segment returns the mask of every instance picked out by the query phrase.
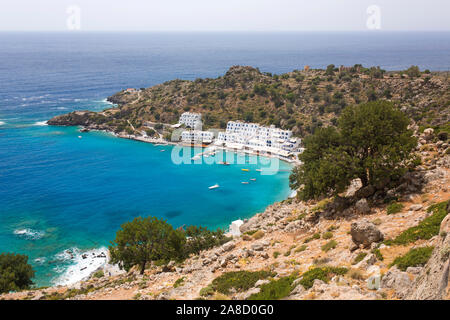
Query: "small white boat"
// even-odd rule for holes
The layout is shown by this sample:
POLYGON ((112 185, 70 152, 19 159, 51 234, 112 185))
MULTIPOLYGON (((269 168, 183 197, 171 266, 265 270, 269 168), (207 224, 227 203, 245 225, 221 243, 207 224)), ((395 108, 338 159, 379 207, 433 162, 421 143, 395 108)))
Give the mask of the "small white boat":
POLYGON ((256 181, 256 179, 254 178, 249 179, 252 181, 256 181))
POLYGON ((215 184, 215 185, 209 187, 210 190, 213 189, 219 188, 220 187, 219 184, 215 184))
POLYGON ((246 181, 244 181, 240 183, 244 184, 248 184, 250 183, 246 181))
POLYGON ((256 169, 256 171, 261 172, 263 170, 261 169, 256 169))
POLYGON ((197 155, 193 157, 192 156, 191 160, 200 160, 201 159, 200 156, 197 155))
POLYGON ((82 139, 82 136, 78 136, 79 139, 82 139))

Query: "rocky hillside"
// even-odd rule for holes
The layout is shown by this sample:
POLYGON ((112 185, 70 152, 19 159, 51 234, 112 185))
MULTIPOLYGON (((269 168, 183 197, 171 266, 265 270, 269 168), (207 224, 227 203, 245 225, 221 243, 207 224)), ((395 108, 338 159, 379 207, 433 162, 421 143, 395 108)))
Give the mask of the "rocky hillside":
POLYGON ((202 252, 178 264, 172 262, 165 266, 150 266, 142 276, 136 269, 126 273, 111 273, 109 268, 99 270, 88 280, 69 287, 57 287, 25 291, 2 295, 2 299, 257 299, 450 299, 449 269, 450 257, 450 204, 450 156, 448 140, 443 141, 437 138, 432 129, 427 129, 420 137, 417 150, 423 161, 415 171, 408 172, 396 185, 386 185, 383 191, 375 193, 367 188, 361 189, 358 180, 340 197, 305 203, 292 199, 273 205, 245 222, 241 229, 243 235, 220 247, 202 252))
POLYGON ((295 70, 286 74, 276 75, 261 72, 253 67, 233 66, 224 75, 214 79, 198 79, 194 81, 174 80, 148 88, 134 91, 124 90, 107 99, 119 106, 98 113, 81 111, 55 117, 47 122, 52 125, 82 125, 92 129, 98 129, 131 134, 142 130, 145 122, 173 124, 177 122, 180 114, 186 111, 202 112, 204 127, 225 128, 227 121, 239 119, 268 125, 274 124, 285 129, 292 129, 296 135, 303 136, 312 132, 317 127, 335 124, 337 117, 344 106, 379 99, 385 99, 393 101, 423 128, 431 126, 438 130, 450 131, 448 126, 449 118, 450 91, 448 75, 441 73, 420 72, 413 68, 400 72, 385 72, 377 67, 365 68, 359 65, 347 68, 335 68, 331 66, 325 70, 295 70))

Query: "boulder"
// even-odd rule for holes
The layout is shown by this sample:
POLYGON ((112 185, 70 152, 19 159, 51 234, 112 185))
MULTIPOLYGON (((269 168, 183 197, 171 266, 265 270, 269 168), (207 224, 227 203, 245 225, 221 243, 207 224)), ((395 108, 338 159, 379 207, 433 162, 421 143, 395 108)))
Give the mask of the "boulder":
POLYGON ((254 251, 261 251, 265 248, 264 247, 261 243, 254 243, 256 244, 252 244, 251 249, 254 251))
POLYGON ((377 257, 373 254, 368 254, 364 259, 355 265, 355 268, 362 269, 366 270, 367 269, 375 263, 377 259, 375 258, 377 257))
POLYGON ((381 287, 394 290, 396 295, 400 298, 404 298, 408 291, 411 286, 412 282, 410 278, 407 273, 399 270, 395 267, 392 267, 383 277, 381 281, 381 287))
POLYGON ((421 267, 408 267, 406 270, 407 273, 410 273, 416 275, 420 274, 420 272, 424 269, 421 267))
POLYGON ((374 187, 375 186, 369 185, 364 187, 363 187, 356 191, 355 196, 358 198, 367 198, 373 195, 376 191, 374 187))
POLYGON ((424 130, 422 137, 427 141, 431 140, 433 138, 434 134, 434 129, 432 128, 428 128, 424 130))
POLYGON ((263 252, 259 255, 264 259, 268 259, 269 257, 268 253, 267 252, 263 252))
POLYGON ((269 280, 265 279, 261 279, 259 280, 255 283, 255 287, 257 287, 261 286, 270 282, 269 280))
POLYGON ((366 199, 364 198, 356 202, 355 207, 358 213, 365 214, 370 213, 370 211, 371 211, 368 203, 366 199))
POLYGON ((384 236, 382 232, 372 223, 366 219, 358 221, 351 224, 351 234, 353 242, 358 245, 362 244, 363 246, 368 247, 374 242, 378 242, 383 240, 384 236))
POLYGON ((225 243, 222 247, 222 249, 226 252, 230 251, 231 250, 235 247, 235 243, 233 242, 229 242, 225 243))
POLYGON ((251 295, 259 293, 261 289, 256 287, 257 288, 252 288, 245 292, 241 293, 237 295, 236 295, 234 299, 239 300, 247 300, 251 295))
POLYGON ((423 208, 423 205, 419 204, 415 204, 410 206, 410 210, 415 211, 417 211, 423 208))

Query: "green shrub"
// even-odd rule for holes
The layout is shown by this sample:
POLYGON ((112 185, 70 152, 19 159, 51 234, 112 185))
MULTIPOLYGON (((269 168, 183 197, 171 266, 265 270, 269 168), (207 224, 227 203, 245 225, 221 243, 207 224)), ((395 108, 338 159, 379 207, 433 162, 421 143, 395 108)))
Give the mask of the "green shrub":
POLYGON ((248 300, 277 300, 286 297, 290 294, 293 289, 292 283, 297 278, 294 276, 286 276, 288 277, 283 277, 277 280, 272 280, 268 283, 261 286, 260 289, 261 289, 259 293, 251 295, 248 300))
POLYGON ((333 233, 329 231, 327 232, 325 232, 322 236, 323 239, 331 239, 333 237, 333 233))
POLYGON ((372 252, 376 257, 379 261, 383 261, 384 259, 384 258, 380 250, 381 249, 376 248, 372 250, 372 252))
POLYGON ((103 270, 97 270, 93 275, 94 278, 101 278, 105 275, 104 274, 103 270))
POLYGON ((141 298, 142 294, 140 293, 138 293, 133 296, 133 300, 139 300, 141 298))
POLYGON ((273 257, 276 259, 280 254, 280 252, 276 251, 273 253, 273 257))
POLYGON ((387 213, 388 215, 393 214, 400 212, 403 208, 404 207, 403 204, 399 203, 395 201, 392 201, 387 207, 387 213))
POLYGON ((212 281, 211 286, 213 290, 223 294, 228 294, 233 287, 237 291, 245 291, 253 287, 257 281, 261 279, 265 279, 274 275, 268 271, 257 271, 253 272, 249 271, 236 271, 232 272, 227 272, 218 277, 212 281))
POLYGON ((394 239, 385 241, 386 244, 406 244, 414 242, 417 240, 422 239, 427 240, 438 234, 440 229, 440 224, 447 214, 446 208, 448 201, 446 201, 431 206, 426 210, 429 212, 433 212, 433 214, 426 218, 417 225, 406 230, 394 239))
POLYGON ((297 219, 297 220, 301 220, 305 218, 307 214, 305 213, 303 213, 299 215, 297 219))
POLYGON ((306 245, 301 245, 303 246, 300 246, 297 248, 295 250, 296 253, 304 251, 308 248, 307 247, 306 245))
POLYGON ((214 288, 213 290, 212 285, 210 285, 206 287, 201 289, 199 294, 202 298, 203 297, 209 296, 214 294, 214 288))
POLYGON ((325 252, 327 252, 332 249, 336 248, 337 244, 338 243, 334 240, 332 240, 330 241, 321 247, 321 249, 325 252))
POLYGON ((174 284, 173 287, 175 288, 179 287, 183 285, 185 280, 185 277, 180 277, 182 278, 177 279, 174 284))
POLYGON ((355 258, 352 263, 354 265, 358 263, 364 259, 367 255, 367 253, 365 252, 360 252, 355 258))
POLYGON ((314 280, 318 279, 323 281, 327 283, 329 280, 331 275, 342 275, 348 272, 347 268, 332 267, 328 266, 322 267, 317 267, 308 271, 303 274, 299 283, 306 289, 310 289, 313 286, 314 280))
POLYGON ((253 238, 256 239, 260 239, 264 236, 264 232, 261 230, 259 230, 253 234, 253 238))
POLYGON ((364 279, 364 275, 362 271, 358 269, 350 269, 348 272, 348 276, 353 279, 358 280, 362 280, 364 279))
POLYGON ((405 271, 408 267, 412 267, 425 265, 431 256, 433 251, 434 247, 424 247, 412 249, 407 253, 403 256, 398 257, 394 260, 390 266, 396 265, 400 270, 405 271))
POLYGON ((320 239, 321 235, 320 237, 320 233, 317 233, 312 236, 312 237, 305 239, 304 243, 307 243, 313 240, 315 240, 320 239))

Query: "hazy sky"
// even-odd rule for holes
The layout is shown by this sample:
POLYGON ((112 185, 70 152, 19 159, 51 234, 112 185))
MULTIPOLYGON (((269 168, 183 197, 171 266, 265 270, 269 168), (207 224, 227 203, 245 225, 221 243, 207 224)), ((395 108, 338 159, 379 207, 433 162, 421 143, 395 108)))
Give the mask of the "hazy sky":
POLYGON ((370 5, 377 5, 380 9, 380 30, 450 30, 450 0, 157 0, 13 0, 2 0, 2 7, 0 11, 0 30, 28 30, 39 31, 46 30, 59 31, 68 30, 67 23, 68 18, 67 7, 76 6, 81 9, 79 26, 86 31, 241 31, 330 30, 368 30, 366 23, 369 17, 366 11, 370 5))

